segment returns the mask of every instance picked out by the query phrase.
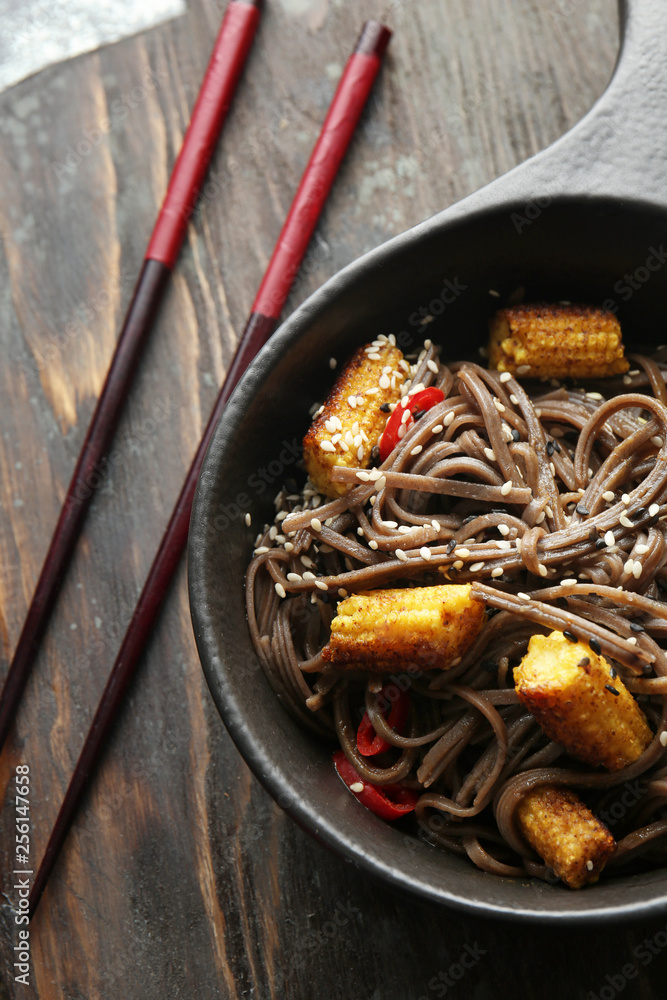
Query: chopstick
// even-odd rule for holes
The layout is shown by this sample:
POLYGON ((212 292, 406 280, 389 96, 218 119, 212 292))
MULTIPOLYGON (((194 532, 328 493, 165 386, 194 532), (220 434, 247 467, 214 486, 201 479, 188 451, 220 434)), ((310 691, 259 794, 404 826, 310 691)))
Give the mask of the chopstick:
POLYGON ((102 749, 103 743, 122 701, 146 642, 151 633, 186 545, 191 511, 196 485, 205 454, 218 421, 230 396, 247 366, 273 332, 340 164, 350 141, 378 71, 391 35, 389 28, 370 20, 364 26, 346 66, 252 307, 247 323, 145 583, 133 616, 112 669, 65 795, 29 897, 29 917, 33 917, 74 816, 84 789, 102 749))
POLYGON ((97 484, 104 479, 104 462, 119 420, 123 404, 135 375, 141 354, 180 249, 218 137, 223 125, 259 22, 263 0, 231 0, 226 10, 184 140, 170 179, 167 192, 157 218, 105 382, 84 440, 0 697, 0 751, 4 744, 46 628, 97 484))

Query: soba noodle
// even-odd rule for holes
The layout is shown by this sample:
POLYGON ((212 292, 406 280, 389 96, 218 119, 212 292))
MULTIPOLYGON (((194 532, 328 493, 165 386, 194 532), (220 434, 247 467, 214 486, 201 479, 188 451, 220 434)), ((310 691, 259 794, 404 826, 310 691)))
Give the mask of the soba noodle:
POLYGON ((338 742, 362 779, 379 786, 398 783, 421 792, 414 815, 420 836, 494 874, 554 878, 517 830, 517 806, 528 789, 542 782, 570 786, 607 823, 619 845, 607 871, 633 864, 663 864, 667 859, 667 738, 667 584, 667 392, 663 362, 633 355, 631 375, 599 384, 600 392, 559 385, 521 382, 471 362, 442 364, 429 341, 411 370, 412 385, 438 386, 446 397, 414 423, 372 480, 352 469, 338 470, 336 477, 350 484, 348 495, 330 502, 311 487, 286 486, 277 497, 277 521, 260 534, 247 577, 247 613, 254 647, 277 694, 303 725, 338 742), (565 630, 602 651, 640 702, 655 735, 648 749, 631 765, 613 774, 583 765, 546 737, 513 691, 512 670, 525 654, 531 634, 565 630), (480 635, 458 664, 445 671, 420 672, 406 664, 406 673, 390 677, 341 669, 321 660, 337 598, 370 588, 439 584, 473 582, 473 594, 485 603, 489 614, 480 635), (364 710, 393 751, 372 760, 357 752, 356 729, 364 710), (411 689, 411 710, 404 735, 394 732, 384 717, 393 690, 411 689))

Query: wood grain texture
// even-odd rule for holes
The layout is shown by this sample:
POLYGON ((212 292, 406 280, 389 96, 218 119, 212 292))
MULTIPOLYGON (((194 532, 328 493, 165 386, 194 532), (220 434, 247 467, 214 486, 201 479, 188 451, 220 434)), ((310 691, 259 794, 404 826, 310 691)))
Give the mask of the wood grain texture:
MULTIPOLYGON (((466 918, 394 895, 330 855, 287 819, 252 778, 220 723, 203 680, 192 637, 183 569, 175 583, 157 630, 31 930, 31 991, 13 981, 13 822, 10 775, 20 761, 32 767, 32 857, 39 858, 105 679, 317 132, 363 18, 378 16, 396 28, 387 62, 290 297, 288 312, 353 257, 450 204, 545 146, 578 120, 602 91, 616 59, 617 29, 614 0, 419 0, 268 0, 253 54, 118 433, 111 472, 101 486, 0 767, 1 818, 0 998, 33 995, 43 1000, 187 997, 328 998, 403 1000, 440 997, 582 998, 599 991, 630 961, 640 970, 623 995, 641 998, 656 995, 664 959, 654 955, 646 965, 632 953, 665 922, 588 931, 543 931, 466 918), (467 945, 479 958, 461 981, 447 987, 444 979, 467 945)), ((1 420, 0 614, 3 674, 9 661, 186 124, 223 10, 214 0, 192 0, 185 18, 38 74, 0 97, 0 268, 1 420)))

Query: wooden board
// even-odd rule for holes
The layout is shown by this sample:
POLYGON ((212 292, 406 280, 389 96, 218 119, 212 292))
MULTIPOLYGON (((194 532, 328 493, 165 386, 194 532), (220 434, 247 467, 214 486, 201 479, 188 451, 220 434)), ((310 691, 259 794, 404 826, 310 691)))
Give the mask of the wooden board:
MULTIPOLYGON (((196 657, 182 569, 31 931, 31 990, 13 981, 13 767, 30 765, 33 860, 41 854, 106 676, 284 217, 345 60, 364 17, 384 17, 396 30, 385 68, 290 297, 289 310, 353 257, 462 197, 551 142, 584 114, 607 83, 618 47, 613 1, 451 0, 268 0, 257 42, 213 166, 213 178, 191 230, 118 432, 116 463, 98 494, 1 764, 3 905, 0 912, 1 997, 77 998, 250 997, 432 998, 437 997, 580 997, 616 989, 627 962, 638 971, 625 996, 653 997, 664 959, 646 949, 665 922, 588 931, 540 931, 466 918, 394 895, 328 854, 284 816, 249 774, 215 712, 196 657)), ((219 2, 192 0, 187 17, 38 74, 0 97, 0 324, 1 494, 0 572, 3 675, 14 648, 64 492, 96 398, 221 16, 219 2)))

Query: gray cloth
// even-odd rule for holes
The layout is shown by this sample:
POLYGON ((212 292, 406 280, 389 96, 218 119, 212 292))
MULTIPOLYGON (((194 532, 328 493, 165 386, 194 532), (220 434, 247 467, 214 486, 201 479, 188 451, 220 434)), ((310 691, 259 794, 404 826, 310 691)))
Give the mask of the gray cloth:
POLYGON ((48 66, 152 27, 165 20, 185 13, 185 0, 0 0, 0 92, 22 79, 48 66))

